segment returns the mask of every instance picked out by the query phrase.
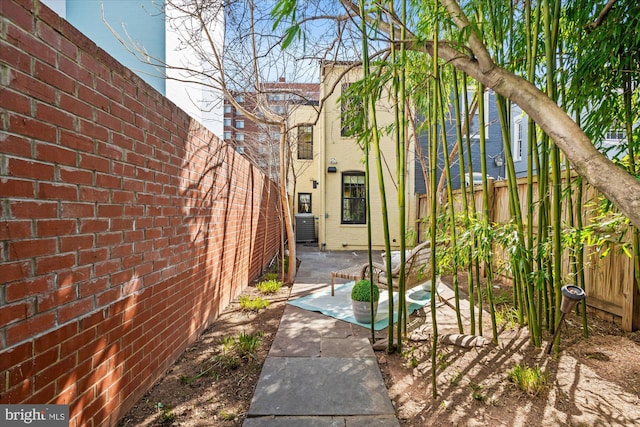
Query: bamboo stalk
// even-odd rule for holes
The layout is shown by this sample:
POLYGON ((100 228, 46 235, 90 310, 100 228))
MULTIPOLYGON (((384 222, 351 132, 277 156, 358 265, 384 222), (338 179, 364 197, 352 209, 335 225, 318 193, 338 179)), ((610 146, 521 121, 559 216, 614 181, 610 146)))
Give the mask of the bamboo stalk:
MULTIPOLYGON (((455 210, 453 200, 453 194, 449 156, 448 143, 445 126, 444 107, 445 102, 442 95, 441 84, 437 87, 438 100, 440 108, 440 121, 441 137, 443 153, 444 168, 447 184, 447 193, 451 240, 451 247, 455 249, 457 246, 457 238, 455 218, 455 210)), ((455 298, 456 314, 459 332, 463 333, 462 319, 460 314, 459 293, 459 283, 457 275, 457 266, 458 268, 457 256, 453 256, 453 282, 455 298)), ((437 292, 437 284, 435 278, 438 272, 432 272, 432 278, 431 294, 433 300, 437 292)), ((440 83, 443 81, 440 78, 440 83)))
MULTIPOLYGON (((434 286, 436 277, 436 251, 437 211, 436 189, 438 144, 437 137, 438 107, 437 109, 439 84, 438 61, 438 49, 439 23, 437 19, 435 20, 433 41, 434 47, 434 53, 432 63, 432 70, 434 78, 433 85, 434 96, 432 101, 433 107, 432 136, 431 142, 430 165, 430 173, 432 193, 431 196, 431 208, 430 225, 431 233, 430 237, 431 241, 431 260, 432 286, 434 286)), ((431 296, 430 303, 432 327, 431 369, 432 383, 432 395, 433 399, 437 399, 437 353, 438 335, 435 297, 431 296)), ((436 11, 438 7, 438 0, 434 0, 436 11)))

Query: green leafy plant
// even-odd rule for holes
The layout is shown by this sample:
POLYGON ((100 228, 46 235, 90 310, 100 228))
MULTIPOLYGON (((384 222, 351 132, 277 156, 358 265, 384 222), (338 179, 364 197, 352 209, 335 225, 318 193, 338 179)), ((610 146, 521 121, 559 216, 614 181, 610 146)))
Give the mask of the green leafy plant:
POLYGON ((175 414, 170 406, 165 406, 162 402, 157 402, 154 406, 155 411, 160 412, 159 417, 159 422, 163 425, 167 425, 173 423, 175 420, 175 414))
POLYGON ((446 369, 449 365, 449 361, 446 359, 448 358, 446 354, 442 353, 438 353, 437 358, 437 360, 438 368, 442 370, 446 369))
POLYGON ((451 377, 450 381, 451 385, 458 385, 463 377, 464 377, 464 374, 462 372, 456 371, 456 373, 451 377))
POLYGON ((481 384, 471 383, 470 386, 472 390, 472 395, 473 399, 484 403, 487 398, 487 397, 484 392, 484 388, 481 384))
POLYGON ((225 336, 218 341, 218 343, 221 347, 223 353, 227 353, 232 352, 235 346, 235 341, 234 337, 230 336, 225 336))
POLYGON ((259 297, 253 297, 245 295, 241 295, 239 298, 240 308, 245 311, 252 311, 256 312, 267 307, 271 303, 267 300, 259 297))
POLYGON ((507 371, 507 375, 509 380, 517 385, 520 390, 532 395, 538 395, 544 388, 547 381, 547 374, 543 372, 539 366, 529 367, 525 363, 516 365, 510 370, 507 371))
MULTIPOLYGON (((353 301, 370 302, 371 300, 371 288, 369 280, 364 279, 357 282, 352 288, 351 297, 353 301)), ((380 294, 378 286, 375 284, 373 284, 373 301, 378 301, 380 294)))
POLYGON ((223 410, 220 413, 221 418, 226 421, 231 421, 236 419, 236 414, 232 413, 234 412, 230 412, 223 410))
POLYGON ((261 342, 262 333, 252 334, 248 334, 241 332, 235 340, 234 348, 241 355, 245 357, 255 357, 256 354, 261 342))
POLYGON ((265 280, 277 280, 278 276, 278 273, 276 272, 270 272, 265 274, 265 280))
POLYGON ((255 287, 263 294, 273 294, 278 292, 282 288, 283 284, 281 281, 273 279, 274 280, 267 280, 259 282, 255 287))
MULTIPOLYGON (((237 369, 240 365, 241 360, 237 355, 230 353, 224 353, 216 355, 212 358, 213 366, 229 369, 237 369)), ((198 377, 208 375, 209 369, 204 373, 199 375, 198 377)))
POLYGON ((518 324, 518 314, 516 309, 512 307, 504 307, 497 310, 496 313, 496 322, 499 327, 503 327, 507 329, 515 329, 518 324))
POLYGON ((419 366, 419 361, 415 355, 415 351, 416 349, 417 348, 413 347, 411 349, 403 352, 402 355, 408 362, 408 363, 411 368, 415 368, 419 366))

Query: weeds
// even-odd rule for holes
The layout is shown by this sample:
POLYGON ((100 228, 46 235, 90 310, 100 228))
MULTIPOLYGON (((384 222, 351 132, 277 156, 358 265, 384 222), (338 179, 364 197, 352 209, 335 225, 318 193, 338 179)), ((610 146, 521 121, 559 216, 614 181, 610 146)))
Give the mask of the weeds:
MULTIPOLYGON (((240 358, 234 354, 226 354, 222 353, 224 354, 219 354, 212 357, 213 367, 220 367, 224 369, 236 370, 240 366, 241 362, 240 358)), ((200 374, 199 376, 204 376, 205 373, 208 374, 209 369, 206 372, 200 374)))
POLYGON ((239 333, 237 337, 227 336, 220 339, 217 343, 220 346, 219 353, 209 359, 201 366, 200 371, 197 375, 190 377, 185 375, 181 376, 179 380, 182 385, 188 385, 199 378, 212 375, 214 369, 219 368, 225 370, 234 370, 240 367, 243 359, 248 360, 257 358, 257 352, 261 343, 261 338, 265 335, 261 330, 254 334, 248 334, 244 332, 239 333))
POLYGON ((419 361, 414 354, 416 349, 417 348, 413 347, 411 349, 404 352, 403 352, 402 356, 407 360, 410 367, 414 368, 418 367, 419 363, 419 361))
POLYGON ((227 336, 223 338, 218 342, 221 347, 221 353, 213 357, 214 364, 225 368, 236 369, 240 364, 242 358, 247 360, 253 358, 255 359, 257 351, 261 343, 262 331, 255 334, 249 334, 242 332, 236 337, 227 336))
POLYGON ((162 425, 168 425, 172 424, 175 419, 175 415, 171 407, 167 406, 160 402, 159 402, 154 405, 155 410, 160 413, 158 417, 159 421, 162 425))
POLYGON ((447 359, 447 354, 443 353, 438 353, 437 358, 437 364, 438 368, 442 370, 446 369, 449 365, 449 361, 447 359))
POLYGON ((460 382, 464 375, 462 372, 456 371, 456 373, 452 376, 450 381, 451 385, 457 386, 460 382))
POLYGON ((234 346, 235 350, 241 354, 241 356, 248 358, 249 357, 255 358, 256 354, 261 342, 261 338, 263 335, 260 331, 254 335, 241 332, 235 340, 234 346))
POLYGON ((265 280, 269 281, 272 280, 277 280, 278 276, 278 273, 276 272, 270 272, 265 274, 265 280))
POLYGON ((521 390, 529 394, 536 396, 544 389, 547 379, 547 374, 543 372, 539 366, 529 367, 525 364, 517 364, 512 369, 507 371, 508 379, 512 382, 521 390))
POLYGON ((259 282, 255 287, 264 295, 277 293, 283 285, 282 281, 277 280, 273 279, 271 280, 266 280, 259 282))
POLYGON ((517 310, 512 307, 503 307, 496 311, 496 323, 498 327, 503 327, 506 329, 513 329, 517 328, 518 324, 518 317, 517 310))
POLYGON ((245 311, 251 311, 256 312, 267 307, 270 303, 269 301, 263 298, 259 297, 253 297, 245 295, 241 295, 239 298, 240 308, 245 311))
POLYGON ((482 385, 475 383, 471 382, 470 386, 472 390, 472 395, 473 399, 481 402, 485 402, 487 398, 487 397, 484 392, 484 388, 482 385))
POLYGON ((228 412, 224 410, 220 412, 220 414, 221 418, 226 421, 232 421, 236 419, 236 414, 235 414, 232 412, 228 412))

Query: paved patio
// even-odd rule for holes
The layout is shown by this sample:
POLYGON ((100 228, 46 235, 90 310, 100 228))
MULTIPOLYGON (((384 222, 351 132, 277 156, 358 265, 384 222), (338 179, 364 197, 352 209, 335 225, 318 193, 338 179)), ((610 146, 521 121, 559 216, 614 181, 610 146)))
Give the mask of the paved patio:
MULTIPOLYGON (((318 427, 363 427, 367 426, 392 427, 400 426, 396 416, 369 340, 371 333, 369 329, 345 322, 314 312, 287 305, 269 354, 264 365, 243 427, 301 426, 318 427)), ((290 297, 295 298, 330 286, 330 272, 356 264, 363 264, 368 261, 366 252, 353 251, 323 252, 314 247, 298 244, 297 255, 301 262, 290 297)), ((450 310, 438 310, 439 327, 455 326, 455 313, 450 310)), ((428 327, 427 317, 423 315, 421 319, 413 319, 413 327, 428 327)), ((376 331, 376 340, 385 338, 387 331, 376 331)), ((452 292, 447 288, 444 296, 448 299, 452 297, 452 292)), ((335 283, 347 282, 338 278, 335 283)))

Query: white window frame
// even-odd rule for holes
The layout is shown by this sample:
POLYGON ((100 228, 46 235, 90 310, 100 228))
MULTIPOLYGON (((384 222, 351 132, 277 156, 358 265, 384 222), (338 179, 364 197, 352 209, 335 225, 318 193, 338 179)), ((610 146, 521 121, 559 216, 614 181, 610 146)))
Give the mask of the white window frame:
POLYGON ((523 133, 522 118, 518 118, 514 120, 513 134, 512 137, 512 157, 514 162, 522 161, 523 137, 523 133))

